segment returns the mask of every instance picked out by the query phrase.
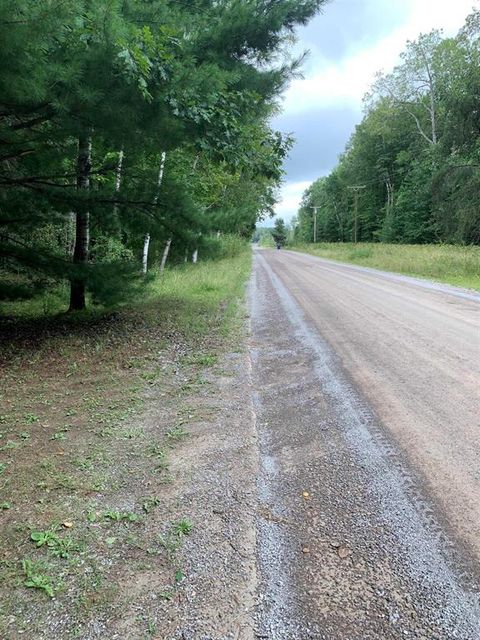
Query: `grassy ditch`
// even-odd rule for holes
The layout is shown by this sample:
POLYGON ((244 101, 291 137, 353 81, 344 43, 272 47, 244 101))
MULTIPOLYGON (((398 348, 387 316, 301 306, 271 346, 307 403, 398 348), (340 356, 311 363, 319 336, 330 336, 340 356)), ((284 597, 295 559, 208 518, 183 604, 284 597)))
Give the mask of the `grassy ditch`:
POLYGON ((304 244, 290 247, 294 250, 333 260, 365 266, 443 282, 457 286, 480 290, 480 247, 472 246, 442 245, 399 245, 375 243, 319 243, 315 244, 304 244))
MULTIPOLYGON (((153 566, 158 600, 168 602, 182 587, 181 547, 196 526, 187 508, 174 502, 174 508, 167 508, 176 476, 171 467, 177 452, 192 435, 197 421, 208 420, 208 410, 196 398, 209 390, 203 373, 215 367, 221 355, 237 347, 242 338, 241 301, 251 262, 249 250, 235 257, 171 270, 152 283, 141 302, 113 312, 92 312, 71 316, 2 318, 0 356, 0 637, 4 638, 91 637, 93 625, 110 618, 131 595, 126 586, 137 575, 153 566)), ((148 638, 154 634, 154 621, 146 609, 138 623, 148 638)))

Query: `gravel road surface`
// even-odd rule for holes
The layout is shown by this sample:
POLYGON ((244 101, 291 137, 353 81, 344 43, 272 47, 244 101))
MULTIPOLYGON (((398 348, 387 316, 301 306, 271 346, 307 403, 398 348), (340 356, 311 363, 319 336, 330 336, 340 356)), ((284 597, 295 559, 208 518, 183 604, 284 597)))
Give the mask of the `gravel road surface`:
POLYGON ((308 638, 354 640, 410 638, 480 640, 480 611, 478 589, 480 568, 480 296, 472 292, 354 266, 344 265, 289 251, 257 250, 250 292, 252 323, 251 356, 261 468, 258 483, 257 537, 259 593, 255 624, 256 638, 302 640, 308 638))

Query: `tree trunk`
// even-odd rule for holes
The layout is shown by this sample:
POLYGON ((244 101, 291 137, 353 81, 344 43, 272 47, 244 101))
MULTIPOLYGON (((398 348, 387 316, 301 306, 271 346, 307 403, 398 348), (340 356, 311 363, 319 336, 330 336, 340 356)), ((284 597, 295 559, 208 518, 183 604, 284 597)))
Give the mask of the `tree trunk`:
POLYGON ((438 140, 437 133, 436 114, 436 110, 435 97, 433 92, 434 90, 433 85, 432 87, 430 97, 430 111, 431 119, 432 141, 433 145, 436 145, 438 140))
MULTIPOLYGON (((157 186, 153 204, 156 205, 158 201, 161 185, 162 184, 164 171, 166 159, 166 152, 162 152, 161 157, 158 177, 157 182, 157 186)), ((150 241, 151 237, 150 232, 146 232, 144 239, 144 243, 142 261, 142 271, 145 275, 148 271, 148 257, 150 241)), ((170 244, 168 248, 170 248, 170 244)), ((168 250, 167 255, 168 257, 168 250)))
POLYGON ((162 184, 163 178, 166 159, 166 152, 162 152, 161 157, 159 172, 157 182, 157 187, 155 196, 154 200, 154 204, 157 204, 161 186, 162 184))
POLYGON ((143 253, 142 258, 142 272, 143 274, 147 274, 148 268, 148 259, 150 240, 150 233, 146 232, 144 239, 143 253))
MULTIPOLYGON (((122 172, 124 157, 124 153, 123 146, 119 153, 115 175, 115 196, 116 200, 120 190, 121 186, 122 172)), ((115 202, 114 207, 114 215, 116 219, 118 216, 118 210, 119 210, 117 202, 115 202)))
MULTIPOLYGON (((73 255, 73 263, 79 265, 86 265, 88 261, 90 236, 89 221, 89 213, 81 203, 75 215, 75 243, 73 255)), ((77 189, 82 190, 88 190, 90 185, 91 158, 92 140, 90 135, 83 135, 79 137, 77 163, 77 189)), ((86 289, 84 277, 80 277, 72 278, 70 289, 70 311, 77 310, 83 310, 86 306, 86 289)))
POLYGON ((393 184, 389 176, 388 175, 385 181, 387 192, 387 215, 388 215, 393 211, 394 201, 394 191, 393 184))
POLYGON ((163 274, 168 256, 172 240, 171 236, 166 242, 160 266, 160 275, 163 274))
POLYGON ((344 240, 344 234, 343 221, 341 217, 338 212, 338 208, 335 200, 333 203, 334 208, 334 212, 337 219, 340 236, 340 240, 343 244, 344 240))
POLYGON ((124 153, 123 146, 119 153, 117 164, 116 172, 115 187, 115 193, 118 193, 120 191, 121 183, 121 177, 124 157, 124 153))
POLYGON ((198 249, 195 249, 192 255, 192 263, 196 264, 198 260, 198 249))
POLYGON ((436 111, 436 104, 435 93, 436 89, 434 76, 427 56, 422 46, 420 46, 420 52, 425 64, 425 69, 427 73, 429 89, 430 112, 431 128, 431 139, 432 145, 436 145, 438 140, 437 134, 436 111))
POLYGON ((73 211, 67 214, 67 224, 66 222, 67 230, 66 253, 70 259, 74 259, 73 258, 75 247, 76 223, 76 215, 73 211))

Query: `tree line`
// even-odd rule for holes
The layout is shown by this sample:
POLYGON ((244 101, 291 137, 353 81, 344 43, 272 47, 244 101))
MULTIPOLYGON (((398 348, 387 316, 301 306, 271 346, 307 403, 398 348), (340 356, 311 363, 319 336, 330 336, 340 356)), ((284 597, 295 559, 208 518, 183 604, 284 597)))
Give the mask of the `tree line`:
POLYGON ((298 215, 296 234, 298 240, 312 242, 314 235, 314 212, 316 207, 316 239, 320 241, 377 241, 397 243, 440 243, 480 244, 480 10, 474 10, 456 37, 446 38, 438 30, 422 35, 416 41, 408 42, 399 65, 389 74, 379 73, 365 101, 365 114, 331 174, 315 181, 304 193, 298 215))
POLYGON ((269 120, 276 110, 278 97, 299 66, 284 53, 295 29, 313 17, 325 0, 103 0, 6 0, 0 4, 0 278, 0 300, 17 300, 36 295, 62 282, 69 284, 71 310, 84 309, 87 299, 106 303, 136 289, 151 264, 162 270, 167 260, 180 261, 201 251, 210 234, 229 233, 250 237, 258 218, 272 213, 285 155, 292 141, 269 128, 269 120))

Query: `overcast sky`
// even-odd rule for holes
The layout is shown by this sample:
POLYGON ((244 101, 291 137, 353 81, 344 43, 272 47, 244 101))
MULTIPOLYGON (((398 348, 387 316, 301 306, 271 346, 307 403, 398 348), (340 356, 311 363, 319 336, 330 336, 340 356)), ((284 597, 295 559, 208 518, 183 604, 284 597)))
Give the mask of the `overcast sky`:
POLYGON ((300 51, 310 50, 310 54, 303 66, 303 78, 294 81, 285 95, 283 114, 273 121, 273 127, 283 132, 293 134, 296 142, 286 163, 286 177, 282 192, 282 200, 277 206, 277 215, 288 221, 296 214, 303 191, 317 178, 328 174, 334 167, 356 125, 362 119, 362 98, 369 88, 376 70, 390 71, 397 62, 407 40, 416 39, 420 33, 428 32, 434 28, 443 29, 446 36, 456 34, 473 7, 478 6, 479 0, 332 0, 323 8, 323 13, 298 32, 299 41, 296 48, 300 51))

